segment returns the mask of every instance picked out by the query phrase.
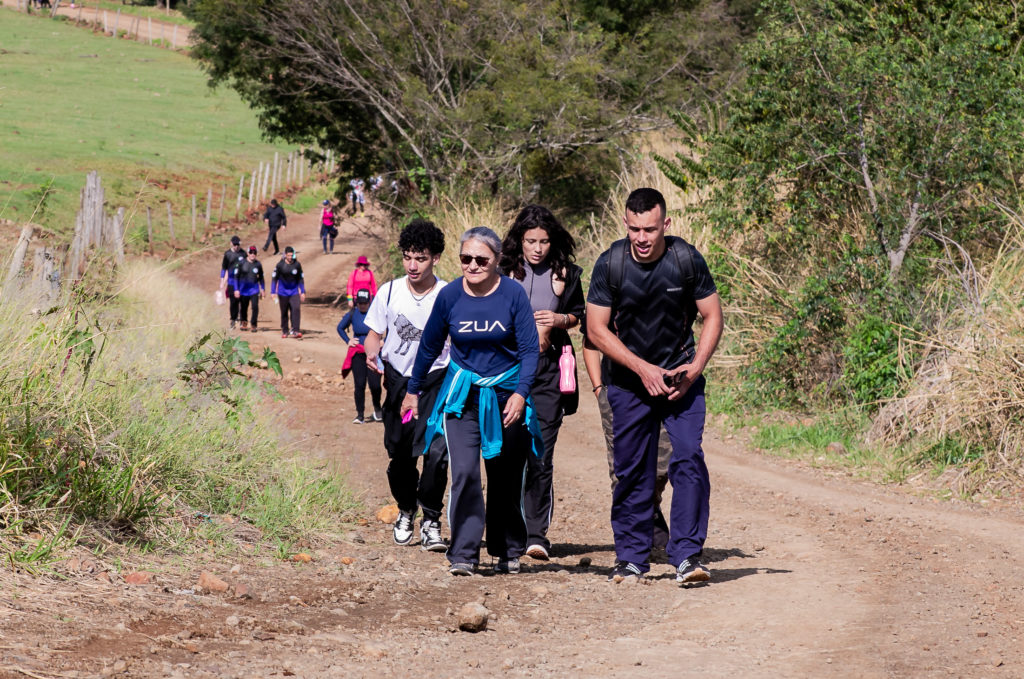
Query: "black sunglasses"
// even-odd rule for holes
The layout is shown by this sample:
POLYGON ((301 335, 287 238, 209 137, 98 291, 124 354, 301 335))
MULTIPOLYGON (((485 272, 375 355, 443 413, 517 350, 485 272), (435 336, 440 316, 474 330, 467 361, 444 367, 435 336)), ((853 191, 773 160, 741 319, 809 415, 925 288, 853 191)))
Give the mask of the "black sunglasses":
POLYGON ((463 266, 468 266, 471 262, 476 261, 477 266, 482 268, 487 266, 491 260, 491 257, 479 256, 473 256, 465 254, 459 254, 459 260, 463 266))

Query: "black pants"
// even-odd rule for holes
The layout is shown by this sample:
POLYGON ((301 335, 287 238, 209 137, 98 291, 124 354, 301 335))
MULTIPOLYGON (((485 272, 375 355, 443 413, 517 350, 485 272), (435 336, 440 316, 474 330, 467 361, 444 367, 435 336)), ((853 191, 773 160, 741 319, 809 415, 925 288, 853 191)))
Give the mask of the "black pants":
POLYGON ((230 319, 233 322, 239 321, 241 300, 234 296, 235 289, 233 285, 229 284, 226 289, 226 295, 229 303, 230 319))
POLYGON ((351 369, 354 381, 354 396, 356 411, 359 418, 364 418, 365 402, 365 387, 369 384, 374 412, 381 411, 381 379, 378 373, 369 371, 366 365, 366 356, 362 353, 352 356, 351 369))
POLYGON ((250 323, 252 327, 257 327, 259 308, 259 293, 252 295, 242 295, 239 300, 240 302, 240 320, 245 321, 247 316, 251 304, 251 316, 250 323))
POLYGON ((552 516, 553 500, 553 453, 563 418, 562 397, 559 388, 560 372, 558 362, 558 353, 549 350, 540 355, 531 393, 544 444, 543 457, 538 457, 531 452, 526 455, 526 477, 524 493, 524 511, 528 532, 528 545, 539 544, 550 550, 550 544, 547 535, 552 516))
POLYGON ((277 239, 277 233, 280 227, 278 225, 277 227, 271 226, 269 228, 267 241, 263 247, 264 252, 272 242, 274 246, 274 253, 275 255, 279 253, 279 247, 277 239))
POLYGON ((282 333, 289 334, 289 314, 291 317, 291 332, 300 332, 301 304, 300 296, 297 294, 292 295, 279 295, 278 297, 281 315, 281 323, 282 333))
MULTIPOLYGON (((461 417, 447 415, 445 425, 451 473, 451 485, 449 513, 451 536, 448 558, 451 563, 479 563, 480 546, 486 525, 487 550, 490 555, 505 559, 521 557, 525 552, 527 532, 522 512, 522 497, 526 455, 531 454, 529 434, 522 419, 503 430, 502 450, 498 456, 484 462, 487 476, 487 497, 485 506, 480 467, 481 441, 475 387, 461 417)), ((499 399, 499 408, 503 409, 508 395, 499 399)))
POLYGON ((432 371, 423 382, 418 401, 420 417, 407 423, 401 422, 401 405, 405 397, 408 379, 385 362, 384 385, 387 393, 383 405, 384 443, 390 460, 386 471, 391 492, 400 510, 413 513, 419 505, 425 518, 439 522, 443 506, 443 497, 447 486, 448 456, 445 440, 441 437, 435 439, 429 449, 424 452, 424 438, 427 420, 435 402, 446 368, 432 371), (417 468, 417 460, 423 458, 422 475, 417 468))

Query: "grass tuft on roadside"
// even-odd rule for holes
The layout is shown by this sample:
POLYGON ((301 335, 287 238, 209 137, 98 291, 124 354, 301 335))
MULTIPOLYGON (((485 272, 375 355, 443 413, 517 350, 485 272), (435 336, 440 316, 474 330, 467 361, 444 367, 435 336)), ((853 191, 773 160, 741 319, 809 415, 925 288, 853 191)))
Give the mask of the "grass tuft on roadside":
POLYGON ((207 295, 179 285, 167 271, 150 263, 133 263, 109 284, 116 294, 83 302, 77 294, 67 306, 33 310, 31 300, 6 298, 0 306, 0 341, 5 347, 5 360, 0 367, 0 540, 12 565, 39 569, 76 541, 79 531, 96 531, 114 540, 167 542, 180 539, 182 525, 193 515, 231 515, 256 528, 260 539, 292 539, 340 525, 356 507, 353 498, 331 471, 282 456, 262 409, 275 393, 265 376, 276 360, 271 351, 255 356, 246 342, 203 332, 215 324, 207 295), (205 365, 200 381, 188 366, 205 365))

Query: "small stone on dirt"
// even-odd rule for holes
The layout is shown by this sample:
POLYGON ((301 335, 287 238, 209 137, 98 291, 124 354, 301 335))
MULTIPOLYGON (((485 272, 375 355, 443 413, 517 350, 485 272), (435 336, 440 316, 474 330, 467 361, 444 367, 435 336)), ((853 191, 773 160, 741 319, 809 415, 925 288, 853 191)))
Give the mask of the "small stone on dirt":
POLYGON ((383 507, 378 510, 376 517, 381 523, 388 524, 393 524, 397 519, 399 514, 399 510, 396 504, 391 504, 383 507))
POLYGON ((312 557, 306 553, 298 553, 291 556, 290 560, 294 562, 308 563, 312 561, 312 557))
POLYGON ((469 632, 477 632, 486 630, 490 611, 482 605, 475 602, 464 604, 460 610, 458 615, 459 621, 459 629, 469 632))
POLYGON ((537 597, 542 598, 547 595, 549 591, 547 587, 540 585, 534 586, 529 590, 537 597))
POLYGON ((240 621, 238 616, 233 615, 226 618, 225 624, 230 627, 235 627, 239 625, 240 621))
POLYGON ((234 564, 229 571, 230 574, 235 575, 241 572, 241 565, 237 564, 234 564))
POLYGON ((579 561, 578 566, 581 568, 589 568, 592 563, 592 559, 589 557, 582 557, 579 561))
POLYGON ((131 572, 124 576, 124 579, 127 584, 134 585, 142 585, 151 583, 152 581, 153 574, 149 572, 131 572))
POLYGON ((847 454, 847 449, 843 443, 834 441, 830 443, 826 446, 826 451, 831 454, 841 456, 847 454))
POLYGON ((343 565, 350 565, 354 563, 355 559, 352 557, 347 556, 341 558, 340 561, 343 565))
POLYGON ((245 599, 253 599, 251 590, 247 584, 241 583, 236 583, 234 586, 234 594, 236 598, 245 599))
POLYGON ((229 587, 228 583, 208 571, 202 571, 197 582, 197 587, 208 591, 221 593, 227 591, 229 587))
POLYGON ((378 659, 382 658, 387 655, 387 649, 382 644, 372 643, 367 643, 362 646, 362 652, 367 658, 378 659))

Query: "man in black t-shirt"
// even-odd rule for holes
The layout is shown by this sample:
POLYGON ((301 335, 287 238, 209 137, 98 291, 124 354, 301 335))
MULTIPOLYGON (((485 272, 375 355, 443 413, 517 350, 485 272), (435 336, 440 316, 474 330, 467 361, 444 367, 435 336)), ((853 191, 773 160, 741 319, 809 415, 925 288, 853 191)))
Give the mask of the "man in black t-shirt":
POLYGON ((280 229, 286 228, 287 220, 285 212, 276 199, 271 199, 269 204, 264 213, 263 218, 268 228, 268 237, 262 251, 266 251, 272 242, 275 249, 273 255, 279 254, 279 247, 277 239, 277 234, 280 229))
POLYGON ((709 580, 710 572, 699 560, 707 534, 710 484, 701 446, 705 416, 703 371, 715 350, 723 329, 723 314, 714 282, 701 253, 681 239, 664 235, 670 223, 662 194, 651 188, 634 190, 627 199, 624 221, 628 235, 599 257, 593 271, 586 310, 588 339, 605 355, 606 394, 612 410, 614 471, 618 481, 613 492, 611 519, 618 561, 609 578, 617 582, 628 577, 641 577, 648 571, 652 541, 659 427, 664 426, 673 443, 668 475, 673 486, 668 557, 677 570, 677 581, 684 585, 709 580), (696 346, 691 326, 698 312, 704 320, 700 344, 696 346))

